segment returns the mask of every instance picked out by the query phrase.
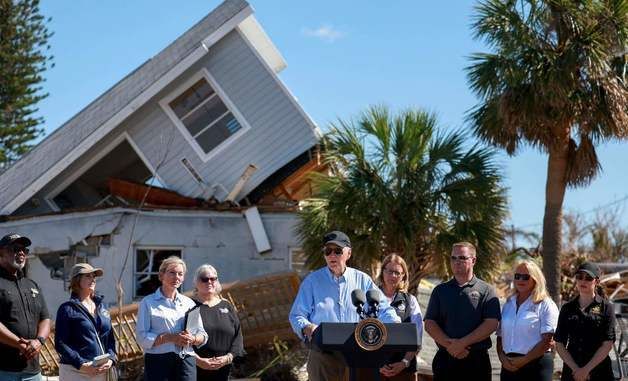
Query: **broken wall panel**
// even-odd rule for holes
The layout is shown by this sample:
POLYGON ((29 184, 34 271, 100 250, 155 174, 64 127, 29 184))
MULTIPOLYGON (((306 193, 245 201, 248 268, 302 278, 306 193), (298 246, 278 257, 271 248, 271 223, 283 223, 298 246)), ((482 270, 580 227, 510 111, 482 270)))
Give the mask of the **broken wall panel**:
POLYGON ((180 251, 188 270, 182 290, 191 290, 193 286, 193 271, 202 264, 208 263, 216 267, 223 283, 290 269, 290 250, 301 245, 294 232, 298 217, 292 213, 260 213, 272 250, 259 256, 246 220, 240 212, 224 212, 193 210, 142 210, 138 216, 136 209, 113 208, 108 209, 28 218, 0 223, 0 235, 14 232, 30 237, 33 243, 32 254, 29 258, 29 274, 42 288, 51 311, 56 310, 61 303, 69 297, 66 280, 57 276, 51 278, 51 268, 59 272, 59 263, 53 268, 51 253, 68 252, 67 258, 77 261, 86 261, 94 266, 103 268, 105 275, 98 280, 97 290, 105 296, 105 303, 117 304, 116 283, 122 273, 123 303, 129 303, 137 299, 138 280, 137 262, 143 251, 150 250, 180 251), (100 241, 96 255, 72 255, 72 248, 92 245, 93 241, 100 241))

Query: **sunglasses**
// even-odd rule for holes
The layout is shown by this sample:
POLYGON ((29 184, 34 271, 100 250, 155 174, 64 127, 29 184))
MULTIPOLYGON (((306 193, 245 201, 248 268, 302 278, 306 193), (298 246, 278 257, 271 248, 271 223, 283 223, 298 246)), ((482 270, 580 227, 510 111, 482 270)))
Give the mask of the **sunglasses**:
POLYGON ((199 279, 202 283, 206 283, 210 281, 212 282, 212 283, 217 281, 218 279, 218 277, 208 277, 203 276, 199 277, 199 279))
POLYGON ((530 274, 515 273, 514 276, 514 280, 518 280, 527 281, 531 278, 530 274))
POLYGON ((386 269, 383 271, 389 275, 397 277, 402 277, 400 276, 405 275, 401 272, 400 272, 393 270, 386 269))
POLYGON ((464 255, 458 256, 453 255, 449 258, 451 258, 451 261, 466 261, 472 258, 471 256, 462 256, 464 255))
POLYGON ((17 245, 13 246, 9 246, 9 248, 8 248, 12 253, 17 254, 21 252, 22 252, 25 254, 29 254, 29 248, 22 246, 17 245))
POLYGON ((589 282, 594 280, 594 278, 589 275, 585 273, 577 273, 575 276, 576 280, 586 281, 590 281, 589 282))
POLYGON ((343 248, 337 247, 338 248, 333 248, 327 247, 323 249, 323 252, 326 257, 327 256, 331 255, 333 253, 337 256, 341 256, 343 253, 343 248))

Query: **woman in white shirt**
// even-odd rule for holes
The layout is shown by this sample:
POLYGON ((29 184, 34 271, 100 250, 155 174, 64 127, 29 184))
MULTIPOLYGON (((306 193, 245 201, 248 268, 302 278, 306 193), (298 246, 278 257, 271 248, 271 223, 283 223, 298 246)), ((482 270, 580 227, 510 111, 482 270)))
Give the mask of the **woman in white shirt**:
POLYGON ((202 346, 207 340, 207 335, 205 331, 199 314, 194 314, 193 321, 186 321, 186 313, 196 306, 195 301, 177 291, 183 282, 186 270, 186 264, 180 259, 174 255, 163 260, 159 268, 159 278, 161 285, 154 293, 144 297, 139 306, 136 329, 137 338, 145 353, 144 362, 144 380, 151 381, 196 381, 196 358, 192 346, 202 346))
POLYGON ((546 288, 546 282, 540 267, 533 261, 526 260, 516 264, 514 272, 514 291, 503 306, 502 317, 497 333, 497 353, 502 364, 501 381, 530 380, 551 381, 553 372, 553 357, 549 351, 553 334, 556 329, 559 311, 556 305, 548 295, 546 288))

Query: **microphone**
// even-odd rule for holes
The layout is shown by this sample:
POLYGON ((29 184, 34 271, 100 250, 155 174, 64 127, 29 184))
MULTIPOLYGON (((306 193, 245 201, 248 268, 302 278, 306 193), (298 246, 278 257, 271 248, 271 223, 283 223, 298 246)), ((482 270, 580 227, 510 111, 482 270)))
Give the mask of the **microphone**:
POLYGON ((351 298, 352 304, 356 307, 356 311, 361 319, 365 318, 363 306, 366 304, 366 299, 364 291, 360 289, 354 289, 351 294, 351 298))
POLYGON ((366 298, 368 303, 370 307, 368 312, 367 315, 373 317, 377 317, 378 312, 379 308, 379 304, 381 299, 381 294, 379 290, 375 289, 371 289, 366 292, 366 298))

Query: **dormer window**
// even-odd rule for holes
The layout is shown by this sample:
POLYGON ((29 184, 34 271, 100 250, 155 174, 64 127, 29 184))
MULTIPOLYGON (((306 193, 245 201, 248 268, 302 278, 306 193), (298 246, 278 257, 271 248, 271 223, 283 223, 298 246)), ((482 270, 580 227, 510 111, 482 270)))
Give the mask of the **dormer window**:
POLYGON ((204 161, 208 160, 211 153, 219 146, 240 132, 245 130, 236 115, 234 107, 230 107, 225 95, 216 91, 217 86, 212 86, 207 76, 202 71, 181 91, 172 95, 161 102, 164 108, 184 134, 204 161))

